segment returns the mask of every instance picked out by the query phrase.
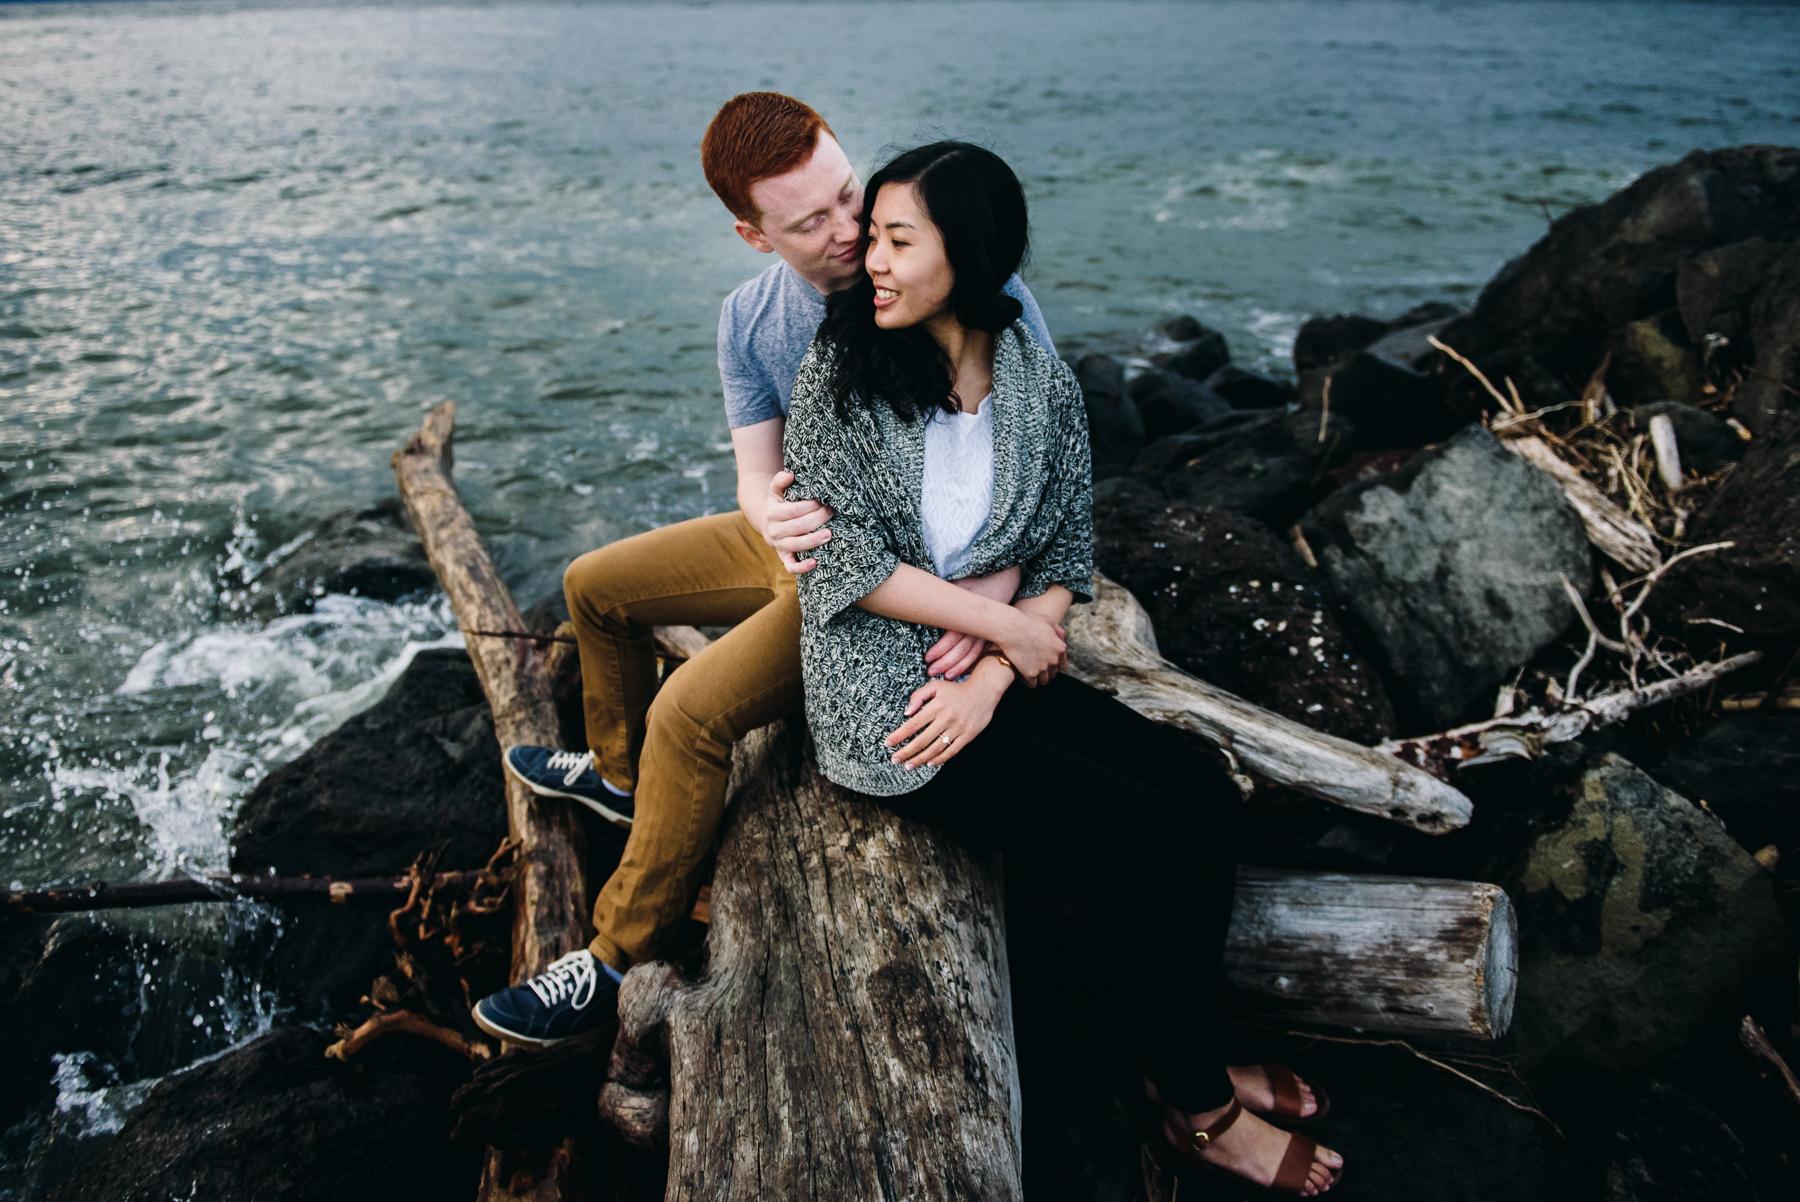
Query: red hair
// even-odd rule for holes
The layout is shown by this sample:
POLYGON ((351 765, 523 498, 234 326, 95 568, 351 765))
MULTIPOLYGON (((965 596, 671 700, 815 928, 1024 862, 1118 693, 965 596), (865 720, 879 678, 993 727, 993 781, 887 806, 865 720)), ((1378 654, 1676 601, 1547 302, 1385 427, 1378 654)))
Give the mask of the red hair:
POLYGON ((836 138, 823 118, 811 107, 786 95, 772 92, 754 92, 737 95, 724 104, 707 127, 700 146, 704 177, 728 209, 738 218, 755 226, 762 216, 750 194, 753 184, 785 173, 806 162, 815 149, 820 131, 836 138))

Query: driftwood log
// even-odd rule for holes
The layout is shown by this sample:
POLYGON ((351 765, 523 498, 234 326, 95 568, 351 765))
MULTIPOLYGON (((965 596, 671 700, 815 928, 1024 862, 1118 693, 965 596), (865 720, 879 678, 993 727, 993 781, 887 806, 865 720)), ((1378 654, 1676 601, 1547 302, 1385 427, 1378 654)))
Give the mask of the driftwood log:
POLYGON ((1067 623, 1070 673, 1080 680, 1106 691, 1145 716, 1195 733, 1230 752, 1242 766, 1270 781, 1350 809, 1387 818, 1429 833, 1443 833, 1466 825, 1473 811, 1468 797, 1444 781, 1392 755, 1320 732, 1254 705, 1186 673, 1160 656, 1150 618, 1130 592, 1100 574, 1094 575, 1094 602, 1072 609, 1067 623))
MULTIPOLYGON (((197 902, 226 902, 247 899, 314 899, 337 904, 380 901, 389 903, 410 896, 415 879, 409 874, 369 878, 344 878, 242 874, 216 874, 199 878, 111 885, 101 881, 86 885, 6 891, 0 911, 29 913, 68 912, 147 907, 197 902)), ((481 877, 480 869, 435 874, 436 889, 467 889, 481 877)))
MULTIPOLYGON (((517 631, 524 627, 519 610, 494 567, 452 481, 455 403, 446 401, 435 408, 392 461, 405 507, 462 630, 517 631)), ((542 971, 551 961, 586 944, 585 837, 569 801, 538 799, 508 774, 506 792, 510 837, 519 842, 521 862, 516 880, 511 977, 515 984, 542 971)), ((492 712, 499 744, 558 744, 558 722, 540 650, 525 639, 470 637, 467 648, 492 712)), ((578 1147, 565 1140, 547 1153, 510 1156, 490 1148, 479 1193, 484 1202, 527 1197, 541 1202, 575 1196, 579 1176, 578 1147)))
POLYGON ((1236 901, 1225 954, 1226 978, 1259 1014, 1299 1022, 1405 1034, 1496 1039, 1510 1026, 1517 975, 1517 922, 1505 891, 1492 884, 1388 876, 1325 874, 1246 868, 1239 871, 1236 901))
POLYGON ((692 980, 668 964, 646 964, 629 972, 620 995, 620 1035, 600 1103, 603 1116, 639 1143, 671 1137, 668 1199, 904 1198, 1009 1199, 1020 1197, 1019 1102, 997 871, 969 856, 956 842, 835 789, 817 773, 803 727, 782 723, 746 738, 734 756, 731 801, 712 890, 706 963, 692 980))

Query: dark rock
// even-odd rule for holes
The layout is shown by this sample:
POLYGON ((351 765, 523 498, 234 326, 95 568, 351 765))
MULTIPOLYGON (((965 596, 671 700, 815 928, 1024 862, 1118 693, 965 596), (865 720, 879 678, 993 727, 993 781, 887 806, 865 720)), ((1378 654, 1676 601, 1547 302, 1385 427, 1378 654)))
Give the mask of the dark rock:
POLYGON ((1363 349, 1389 333, 1389 324, 1381 320, 1360 315, 1337 315, 1332 317, 1316 316, 1303 323, 1296 336, 1293 353, 1296 372, 1302 374, 1315 368, 1323 367, 1348 353, 1363 349))
MULTIPOLYGON (((507 834, 504 784, 494 728, 473 667, 464 651, 437 648, 421 652, 377 705, 355 717, 260 782, 242 805, 233 826, 231 869, 344 876, 378 875, 403 872, 421 851, 440 850, 443 868, 462 869, 482 866, 507 834)), ((392 968, 392 942, 379 909, 327 907, 298 903, 283 908, 285 918, 273 938, 250 938, 239 954, 258 954, 275 984, 301 1003, 303 1012, 335 1018, 354 1006, 374 975, 392 968)))
POLYGON ((1677 274, 1677 302, 1690 345, 1702 348, 1708 335, 1722 335, 1735 344, 1744 344, 1749 336, 1751 307, 1777 262, 1790 246, 1758 237, 1696 254, 1682 261, 1677 274))
POLYGON ((262 616, 311 612, 316 599, 330 592, 390 601, 437 586, 435 576, 398 498, 390 498, 370 506, 343 510, 326 518, 307 541, 259 575, 253 583, 252 610, 262 616))
POLYGON ((1095 507, 1096 567, 1133 592, 1151 616, 1163 655, 1188 672, 1270 710, 1318 729, 1363 743, 1374 743, 1394 732, 1391 709, 1377 677, 1346 640, 1320 592, 1320 583, 1289 547, 1256 521, 1222 510, 1201 511, 1137 497, 1123 497, 1095 507))
POLYGON ((1800 411, 1783 415, 1772 430, 1750 443, 1743 457, 1688 526, 1687 541, 1695 545, 1730 540, 1735 546, 1686 559, 1672 567, 1651 593, 1647 605, 1659 629, 1682 638, 1695 620, 1711 618, 1742 629, 1742 635, 1715 626, 1706 628, 1707 638, 1721 637, 1732 650, 1762 649, 1775 663, 1764 666, 1771 672, 1784 663, 1800 642, 1800 411))
POLYGON ((1704 398, 1700 357, 1687 342, 1686 332, 1678 312, 1674 308, 1625 326, 1613 334, 1608 347, 1613 355, 1606 378, 1608 390, 1619 404, 1631 406, 1667 399, 1694 405, 1704 398))
POLYGON ((1328 474, 1340 487, 1390 473, 1397 470, 1412 459, 1419 452, 1411 449, 1390 449, 1392 450, 1355 452, 1341 467, 1332 469, 1328 474))
POLYGON ((1774 879, 1708 815, 1616 754, 1576 752, 1550 787, 1569 807, 1565 817, 1540 823, 1521 854, 1488 877, 1506 888, 1519 913, 1520 969, 1513 1038, 1528 1072, 1571 1072, 1575 1079, 1631 1076, 1690 1043, 1704 1029, 1735 1026, 1751 986, 1784 970, 1790 935, 1774 893, 1774 879))
MULTIPOLYGON (((1474 359, 1476 366, 1498 390, 1509 392, 1508 382, 1516 389, 1527 411, 1550 408, 1579 395, 1588 377, 1574 380, 1553 369, 1536 347, 1516 346, 1477 355, 1474 359)), ((1429 373, 1446 382, 1443 405, 1460 424, 1473 421, 1495 406, 1490 394, 1465 368, 1441 355, 1437 360, 1429 364, 1429 373)), ((1446 327, 1446 338, 1453 337, 1453 327, 1446 327)), ((1448 340, 1447 345, 1461 349, 1457 342, 1448 340)))
POLYGON ((1692 153, 1677 163, 1653 170, 1604 202, 1571 211, 1555 221, 1549 233, 1522 256, 1507 264, 1484 289, 1472 313, 1445 329, 1444 340, 1473 359, 1510 347, 1537 347, 1550 370, 1574 380, 1585 380, 1601 358, 1603 341, 1612 332, 1677 304, 1677 273, 1683 261, 1700 252, 1756 237, 1789 242, 1800 236, 1800 149, 1769 146, 1745 146, 1692 153))
POLYGON ((1186 377, 1151 368, 1130 381, 1127 390, 1141 417, 1145 437, 1151 440, 1189 430, 1194 427, 1227 415, 1233 410, 1231 404, 1204 385, 1186 377))
POLYGON ((1236 409, 1257 409, 1284 408, 1295 400, 1297 393, 1293 383, 1227 364, 1205 380, 1205 387, 1236 409))
POLYGON ((1683 468, 1709 474, 1741 458, 1748 446, 1727 423, 1712 412, 1673 400, 1666 400, 1638 406, 1626 412, 1626 421, 1631 429, 1647 432, 1653 419, 1658 416, 1668 416, 1674 429, 1683 468))
POLYGON ((1445 437, 1464 424, 1443 404, 1445 388, 1439 379, 1367 350, 1351 353, 1322 368, 1307 371, 1300 379, 1299 400, 1303 410, 1318 414, 1326 405, 1326 387, 1329 382, 1329 411, 1349 418, 1355 425, 1354 449, 1377 450, 1418 447, 1445 437))
POLYGON ((1081 357, 1074 367, 1087 412, 1096 474, 1108 468, 1129 464, 1146 440, 1144 423, 1126 387, 1123 365, 1111 356, 1092 354, 1081 357))
POLYGON ((49 1193, 51 1202, 104 1198, 112 1202, 162 1202, 169 1198, 253 1198, 263 1202, 333 1198, 433 1199, 467 1193, 478 1176, 480 1150, 452 1146, 447 1137, 449 1096, 468 1068, 424 1041, 391 1040, 378 1045, 353 1068, 324 1058, 330 1036, 291 1026, 161 1081, 109 1146, 49 1193), (396 1064, 395 1053, 413 1054, 396 1064))
POLYGON ((1093 502, 1097 505, 1126 497, 1140 497, 1160 501, 1165 497, 1162 490, 1135 476, 1116 476, 1095 483, 1093 487, 1093 502))
POLYGON ((1774 843, 1784 856, 1800 849, 1800 716, 1779 711, 1771 713, 1741 712, 1722 715, 1697 736, 1680 745, 1650 771, 1658 781, 1686 797, 1705 803, 1741 846, 1752 852, 1774 843))
POLYGON ((1459 314, 1451 308, 1448 312, 1416 323, 1408 321, 1418 309, 1389 324, 1391 332, 1362 349, 1374 356, 1410 369, 1415 368, 1421 360, 1438 353, 1429 340, 1439 333, 1459 314))
POLYGON ((1165 322, 1157 328, 1157 334, 1176 346, 1152 355, 1152 363, 1159 368, 1195 381, 1203 381, 1230 362, 1230 353, 1223 334, 1204 326, 1192 317, 1184 316, 1165 322))
POLYGON ((324 737, 295 760, 267 775, 245 800, 233 825, 232 870, 363 876, 402 872, 425 846, 442 846, 447 866, 480 867, 505 835, 504 785, 493 727, 475 671, 465 652, 451 648, 421 651, 380 702, 324 737))
POLYGON ((1457 306, 1445 302, 1429 301, 1415 306, 1390 321, 1388 327, 1390 333, 1425 326, 1437 326, 1461 315, 1463 311, 1457 306))
POLYGON ((1786 254, 1778 261, 1752 307, 1750 336, 1755 352, 1753 371, 1739 386, 1733 397, 1733 412, 1753 433, 1762 434, 1773 428, 1780 413, 1795 410, 1800 393, 1800 246, 1790 246, 1786 254))
POLYGON ((1348 420, 1332 414, 1321 442, 1319 416, 1268 411, 1234 414, 1182 437, 1175 447, 1155 446, 1146 448, 1134 470, 1146 475, 1145 461, 1164 460, 1171 465, 1163 485, 1170 498, 1195 507, 1227 510, 1253 517, 1282 530, 1331 488, 1326 472, 1347 457, 1354 428, 1348 420))
POLYGON ((1403 726, 1440 728, 1453 724, 1470 705, 1577 619, 1560 577, 1585 591, 1592 577, 1591 555, 1581 522, 1553 480, 1503 448, 1488 430, 1473 425, 1438 447, 1419 454, 1396 473, 1342 488, 1305 517, 1301 526, 1337 598, 1356 619, 1396 701, 1403 726))
POLYGON ((1626 1107, 1618 1120, 1603 1189, 1603 1202, 1774 1202, 1791 1199, 1800 1191, 1800 1179, 1779 1155, 1748 1140, 1720 1115, 1692 1095, 1663 1081, 1651 1081, 1626 1107))

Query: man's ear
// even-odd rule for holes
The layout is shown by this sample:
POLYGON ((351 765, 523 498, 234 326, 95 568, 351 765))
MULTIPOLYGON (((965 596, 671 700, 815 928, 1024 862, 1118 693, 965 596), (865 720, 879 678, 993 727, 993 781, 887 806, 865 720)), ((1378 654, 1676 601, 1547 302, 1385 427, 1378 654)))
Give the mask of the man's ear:
POLYGON ((734 224, 734 230, 746 243, 761 253, 773 253, 775 249, 773 245, 757 227, 739 218, 734 224))

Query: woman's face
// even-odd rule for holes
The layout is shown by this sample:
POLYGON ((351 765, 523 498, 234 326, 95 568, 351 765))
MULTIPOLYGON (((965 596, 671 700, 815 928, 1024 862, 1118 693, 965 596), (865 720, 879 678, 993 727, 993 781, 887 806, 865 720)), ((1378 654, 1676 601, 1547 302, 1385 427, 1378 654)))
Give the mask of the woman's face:
POLYGON ((876 323, 882 329, 901 329, 925 322, 948 311, 955 275, 945 251, 941 233, 927 215, 913 184, 883 184, 873 205, 865 267, 875 286, 876 323))

